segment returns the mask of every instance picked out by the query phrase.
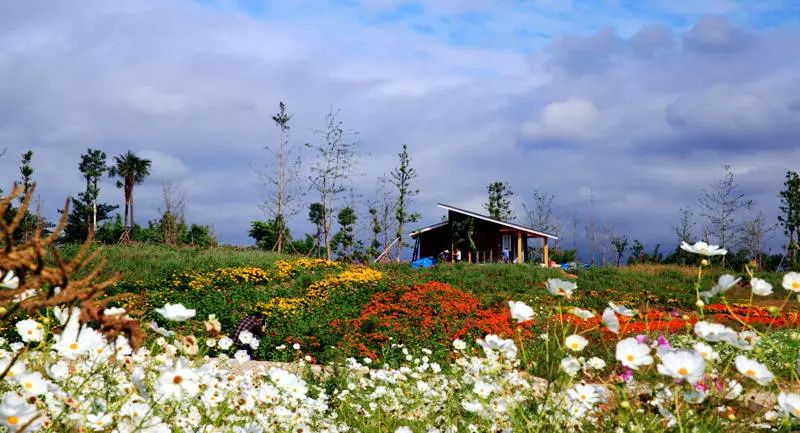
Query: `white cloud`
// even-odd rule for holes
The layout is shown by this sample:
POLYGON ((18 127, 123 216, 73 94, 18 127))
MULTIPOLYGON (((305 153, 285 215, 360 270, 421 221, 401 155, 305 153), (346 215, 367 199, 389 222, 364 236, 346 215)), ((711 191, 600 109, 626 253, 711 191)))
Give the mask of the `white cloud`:
POLYGON ((598 131, 600 114, 598 110, 592 102, 581 98, 571 98, 564 101, 554 102, 547 104, 535 120, 527 122, 522 125, 522 134, 528 138, 535 140, 582 140, 596 135, 598 131))

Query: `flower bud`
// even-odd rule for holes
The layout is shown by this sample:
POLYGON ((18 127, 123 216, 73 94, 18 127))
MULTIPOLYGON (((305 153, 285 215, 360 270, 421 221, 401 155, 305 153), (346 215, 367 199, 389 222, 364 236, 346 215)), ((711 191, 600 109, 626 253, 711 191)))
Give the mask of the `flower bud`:
POLYGON ((704 303, 702 300, 698 299, 695 304, 698 308, 703 308, 705 304, 704 303))
POLYGON ((770 306, 769 305, 768 310, 772 315, 778 315, 780 311, 780 309, 776 306, 770 306))
POLYGON ((630 407, 630 403, 627 401, 623 401, 620 403, 620 407, 624 409, 629 409, 630 407))
POLYGON ((702 266, 707 266, 711 263, 706 259, 702 259, 700 263, 701 263, 702 266))

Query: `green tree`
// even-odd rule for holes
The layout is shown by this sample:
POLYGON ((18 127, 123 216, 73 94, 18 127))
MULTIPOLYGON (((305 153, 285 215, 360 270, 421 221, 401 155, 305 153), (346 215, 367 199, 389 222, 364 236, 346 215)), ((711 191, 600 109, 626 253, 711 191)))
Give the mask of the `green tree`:
POLYGON ((497 182, 489 183, 488 188, 488 201, 484 204, 484 208, 488 211, 490 217, 503 221, 510 221, 514 219, 513 212, 511 208, 511 202, 510 198, 513 194, 507 182, 497 182))
MULTIPOLYGON (((22 184, 24 189, 24 193, 27 194, 32 185, 32 177, 34 170, 31 164, 33 153, 33 151, 27 150, 22 156, 21 160, 20 171, 22 178, 22 184)), ((19 198, 21 203, 24 199, 24 195, 19 198)))
POLYGON ((283 225, 276 224, 274 220, 272 221, 255 221, 251 222, 251 228, 248 235, 255 240, 258 247, 265 250, 273 250, 279 237, 278 231, 281 227, 284 230, 283 239, 291 240, 291 237, 287 227, 283 225))
POLYGON ((110 169, 106 164, 106 153, 100 150, 97 150, 89 148, 86 154, 81 155, 81 161, 79 165, 79 169, 86 179, 85 199, 92 204, 92 217, 90 227, 92 232, 96 231, 97 227, 98 217, 97 211, 98 205, 97 200, 100 192, 98 184, 99 179, 110 169))
POLYGON ((309 211, 308 218, 311 223, 314 224, 316 229, 315 240, 316 257, 321 257, 322 234, 324 229, 324 211, 322 203, 311 203, 309 206, 309 211))
POLYGON ((368 249, 367 253, 369 257, 374 257, 378 255, 381 245, 379 238, 380 233, 384 230, 380 223, 380 219, 378 213, 378 209, 374 207, 369 207, 370 221, 370 228, 373 236, 368 249))
POLYGON ((68 242, 83 242, 86 238, 88 233, 93 233, 97 231, 98 223, 110 218, 111 212, 118 208, 118 205, 112 205, 98 202, 99 192, 98 179, 110 169, 106 164, 106 154, 99 150, 88 149, 86 153, 81 155, 81 161, 78 165, 86 183, 84 192, 78 194, 78 198, 72 198, 72 208, 63 233, 63 239, 68 242))
POLYGON ((798 253, 800 249, 800 176, 797 172, 791 171, 787 171, 783 190, 779 193, 780 203, 779 210, 783 214, 778 216, 778 221, 784 230, 784 234, 787 238, 787 242, 786 246, 788 259, 792 268, 797 267, 800 260, 798 253))
POLYGON ((644 252, 645 248, 643 244, 638 240, 634 240, 633 245, 631 249, 631 255, 628 260, 628 264, 633 264, 644 263, 647 258, 647 254, 644 252))
MULTIPOLYGON (((722 248, 731 248, 732 235, 738 231, 739 225, 737 215, 740 210, 752 207, 752 200, 746 200, 744 194, 738 191, 738 186, 735 180, 733 171, 731 166, 725 164, 723 178, 713 183, 709 189, 704 189, 699 199, 702 215, 707 219, 709 228, 712 234, 716 236, 722 248)), ((723 255, 723 263, 725 259, 723 255)))
MULTIPOLYGON (((9 222, 15 218, 19 211, 23 211, 24 214, 17 230, 15 231, 14 236, 17 241, 22 241, 31 237, 38 228, 42 228, 42 233, 46 235, 50 233, 50 229, 56 225, 49 222, 41 216, 39 211, 35 214, 28 208, 15 208, 10 206, 6 216, 9 222)), ((34 185, 32 178, 34 171, 32 164, 33 151, 29 150, 22 155, 20 168, 20 173, 22 177, 21 182, 24 189, 24 193, 19 199, 21 204, 25 199, 25 197, 34 185)))
POLYGON ((616 266, 619 267, 620 265, 621 259, 629 243, 628 237, 624 236, 612 236, 610 240, 611 243, 614 248, 616 255, 616 266))
POLYGON ((404 245, 403 238, 403 231, 405 223, 412 223, 417 221, 420 217, 419 213, 409 211, 412 198, 418 194, 420 190, 411 188, 411 183, 417 176, 416 170, 411 165, 410 157, 405 143, 399 156, 399 166, 394 169, 391 173, 391 181, 397 190, 397 205, 395 211, 395 217, 397 224, 396 238, 398 239, 397 246, 397 254, 396 261, 400 262, 401 249, 404 245))
POLYGON ((352 207, 348 206, 339 211, 337 217, 337 221, 340 226, 340 230, 333 236, 333 246, 340 259, 347 261, 352 261, 354 257, 355 236, 354 232, 354 228, 357 218, 355 211, 352 207))
POLYGON ((150 175, 151 161, 139 157, 129 150, 127 153, 114 157, 114 164, 109 171, 110 178, 118 178, 117 183, 118 188, 123 189, 124 195, 125 230, 122 236, 122 240, 126 241, 130 240, 130 231, 134 224, 134 186, 142 183, 146 177, 150 175))

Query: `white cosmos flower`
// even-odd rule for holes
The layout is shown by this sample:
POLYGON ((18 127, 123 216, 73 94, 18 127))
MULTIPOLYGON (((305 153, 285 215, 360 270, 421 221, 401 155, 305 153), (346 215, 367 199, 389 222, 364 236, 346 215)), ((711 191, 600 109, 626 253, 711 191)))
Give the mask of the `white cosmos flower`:
POLYGON ((63 308, 59 306, 53 307, 53 315, 58 321, 60 325, 64 325, 67 321, 69 317, 70 309, 68 308, 63 308))
POLYGON ((495 389, 494 385, 480 380, 474 383, 473 391, 482 398, 486 399, 495 389))
POLYGON ((474 413, 479 412, 483 409, 483 407, 480 401, 474 400, 466 400, 462 401, 462 407, 468 412, 474 413))
POLYGON ((784 289, 798 293, 800 293, 800 273, 796 272, 790 272, 785 274, 782 280, 782 286, 784 289))
POLYGON ((17 289, 19 286, 19 278, 15 275, 13 271, 8 271, 5 275, 0 283, 0 287, 11 289, 17 289))
POLYGON ((585 348, 589 341, 581 335, 574 334, 567 337, 564 341, 565 345, 569 350, 576 351, 581 351, 585 348))
POLYGON ((694 350, 701 354, 706 361, 718 361, 720 358, 720 354, 714 351, 712 347, 702 342, 696 342, 693 347, 694 350))
POLYGON ((702 355, 694 350, 684 349, 679 349, 661 352, 661 363, 657 365, 657 369, 660 374, 679 379, 687 380, 690 384, 695 384, 702 379, 705 371, 705 361, 702 355))
POLYGON ((616 346, 616 359, 621 362, 623 366, 633 369, 637 369, 641 366, 645 365, 649 365, 653 363, 653 358, 650 354, 651 349, 647 344, 639 343, 633 336, 619 341, 616 346))
POLYGON ((252 332, 245 330, 240 333, 238 338, 241 343, 245 345, 247 345, 252 341, 253 337, 253 336, 252 332))
POLYGON ((800 418, 800 394, 794 393, 781 392, 778 396, 778 405, 783 412, 796 418, 800 418))
POLYGON ((188 309, 181 304, 171 304, 167 303, 161 308, 154 310, 166 319, 172 321, 185 321, 196 316, 196 310, 192 309, 188 309))
POLYGON ((606 362, 602 359, 598 357, 593 357, 586 361, 585 366, 591 369, 597 370, 601 370, 605 368, 607 366, 606 362))
POLYGON ((161 397, 168 399, 179 401, 186 397, 194 397, 200 391, 197 371, 189 367, 188 361, 184 358, 179 358, 173 367, 164 369, 158 379, 156 391, 161 397))
POLYGON ((41 323, 31 319, 25 319, 16 323, 16 328, 21 338, 25 342, 39 342, 44 336, 44 329, 41 323))
POLYGON ((613 309, 608 306, 604 311, 602 315, 602 322, 607 328, 611 333, 618 334, 620 327, 620 323, 613 309))
POLYGON ((106 430, 106 427, 113 422, 113 418, 110 414, 104 413, 106 414, 88 414, 86 420, 89 427, 94 431, 102 431, 106 430))
POLYGON ((173 337, 175 334, 175 332, 160 327, 155 321, 151 321, 149 326, 151 330, 164 337, 173 337))
POLYGON ((533 309, 529 306, 522 302, 516 301, 509 301, 508 303, 512 319, 518 322, 523 322, 531 320, 534 314, 533 309))
POLYGON ((570 309, 570 313, 584 320, 587 320, 595 316, 595 315, 592 311, 575 307, 574 307, 570 309))
POLYGON ((704 321, 695 322, 694 331, 697 336, 707 341, 714 342, 727 342, 732 343, 738 339, 738 334, 732 329, 721 324, 704 321))
POLYGON ((597 403, 605 401, 605 391, 599 386, 588 384, 578 384, 567 390, 567 396, 574 402, 583 405, 587 408, 592 408, 597 403))
POLYGON ((551 278, 547 280, 547 288, 550 293, 557 296, 563 296, 569 299, 572 295, 574 290, 577 289, 577 285, 574 282, 551 278))
POLYGON ((696 242, 695 244, 691 245, 684 241, 681 243, 680 248, 686 251, 697 254, 708 256, 724 255, 727 254, 727 250, 719 247, 718 245, 710 245, 705 242, 701 241, 696 242))
POLYGON ((751 278, 750 282, 753 294, 761 296, 767 296, 773 293, 773 288, 771 284, 764 280, 759 278, 751 278))
POLYGON ((103 315, 108 316, 113 316, 122 315, 128 312, 125 308, 117 307, 110 307, 112 308, 107 308, 103 310, 103 315))
POLYGON ((223 350, 228 350, 233 344, 234 343, 232 339, 226 336, 223 336, 218 342, 218 347, 223 350))
POLYGON ((238 362, 243 363, 250 360, 250 357, 246 350, 238 350, 234 355, 234 357, 238 362))
POLYGON ((466 348, 466 344, 463 340, 459 339, 457 339, 453 341, 453 347, 457 350, 463 350, 466 348))
POLYGON ((47 385, 48 383, 39 372, 29 372, 22 375, 18 378, 18 382, 26 394, 34 396, 39 396, 45 394, 47 391, 47 385))
POLYGON ((722 274, 719 278, 717 283, 708 291, 704 291, 700 292, 700 296, 701 296, 707 301, 711 298, 721 293, 724 293, 736 285, 741 281, 741 277, 735 277, 729 274, 722 274))
POLYGON ((567 356, 561 360, 560 364, 560 368, 564 371, 570 376, 572 377, 576 376, 579 371, 581 370, 581 366, 579 360, 572 356, 567 356))
POLYGON ((734 359, 736 368, 741 374, 755 381, 762 386, 770 383, 774 378, 774 376, 765 365, 754 360, 752 360, 742 355, 739 355, 734 359))
POLYGON ((79 312, 74 308, 64 329, 60 335, 54 336, 56 342, 51 348, 57 351, 62 357, 72 360, 77 359, 79 356, 87 354, 96 349, 106 346, 106 341, 104 337, 95 330, 86 326, 81 326, 79 322, 79 312))
POLYGON ((409 427, 405 426, 401 426, 396 429, 394 433, 413 433, 413 432, 409 427))
POLYGON ((509 339, 503 339, 494 334, 489 334, 483 339, 477 340, 478 344, 487 352, 498 351, 508 358, 512 359, 516 357, 517 353, 517 348, 513 340, 509 339))
POLYGON ((609 301, 608 304, 611 309, 616 313, 623 316, 631 317, 635 315, 636 311, 609 301))
MULTIPOLYGON (((19 431, 21 427, 29 423, 35 417, 39 415, 35 405, 29 403, 23 398, 15 392, 6 392, 3 396, 0 406, 0 425, 5 426, 9 432, 15 432, 19 431)), ((41 417, 28 426, 27 431, 31 432, 36 431, 41 423, 41 417)))

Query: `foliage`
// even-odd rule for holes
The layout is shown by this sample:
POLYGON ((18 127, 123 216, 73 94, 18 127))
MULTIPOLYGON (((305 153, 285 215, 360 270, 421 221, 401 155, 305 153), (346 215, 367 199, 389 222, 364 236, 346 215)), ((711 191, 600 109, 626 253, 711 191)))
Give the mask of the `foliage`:
POLYGON ((354 227, 357 220, 357 216, 354 209, 348 206, 340 210, 337 216, 337 221, 341 229, 334 235, 332 242, 333 248, 340 260, 349 261, 354 261, 356 257, 356 243, 354 227))
POLYGON ((396 261, 400 261, 401 251, 405 244, 403 241, 403 232, 405 224, 418 221, 421 215, 419 213, 408 211, 413 197, 419 194, 419 190, 412 188, 411 184, 417 177, 416 171, 410 164, 410 158, 406 144, 403 144, 401 153, 399 155, 399 165, 390 174, 391 178, 391 182, 397 190, 397 203, 395 207, 395 219, 397 223, 396 238, 399 239, 397 243, 397 254, 396 261))
POLYGON ((508 184, 509 183, 497 181, 489 184, 487 188, 488 192, 488 197, 487 202, 483 205, 491 217, 502 221, 510 221, 514 219, 510 198, 513 194, 508 184))
POLYGON ((800 233, 800 176, 797 172, 791 171, 787 171, 784 183, 784 189, 779 194, 781 202, 779 208, 782 214, 777 217, 784 230, 784 234, 787 238, 787 249, 789 261, 792 267, 796 269, 800 266, 800 233))
POLYGON ((279 236, 280 238, 278 231, 280 226, 284 228, 283 238, 291 241, 291 236, 288 228, 285 224, 281 224, 274 221, 253 221, 251 224, 251 228, 248 234, 251 238, 255 239, 257 247, 261 249, 271 251, 276 249, 279 236))
POLYGON ((123 240, 127 241, 131 229, 135 226, 134 213, 134 186, 142 183, 146 177, 150 175, 151 162, 150 160, 139 157, 129 150, 125 153, 114 157, 114 163, 108 173, 110 178, 119 178, 116 184, 117 188, 122 189, 124 193, 124 223, 123 240))

